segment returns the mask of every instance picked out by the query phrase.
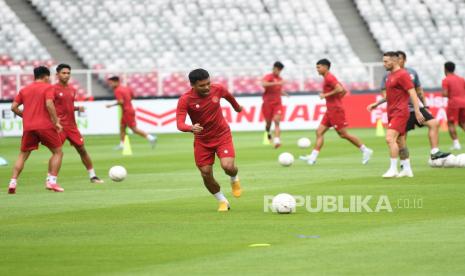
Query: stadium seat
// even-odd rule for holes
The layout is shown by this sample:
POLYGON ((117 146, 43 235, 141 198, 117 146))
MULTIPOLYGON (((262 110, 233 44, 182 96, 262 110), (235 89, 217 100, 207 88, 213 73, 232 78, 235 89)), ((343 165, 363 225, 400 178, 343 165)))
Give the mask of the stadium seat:
MULTIPOLYGON (((232 68, 230 72, 224 72, 219 78, 232 78, 233 89, 234 93, 248 93, 259 92, 263 90, 257 78, 269 71, 272 63, 279 59, 291 68, 308 67, 312 70, 317 59, 327 57, 336 64, 358 66, 360 70, 346 73, 338 70, 336 65, 334 69, 342 81, 360 83, 366 81, 367 74, 360 60, 353 52, 349 43, 330 8, 326 0, 240 0, 236 1, 222 0, 200 0, 195 2, 187 0, 160 1, 112 0, 95 1, 91 0, 31 0, 31 2, 91 69, 98 65, 106 69, 122 71, 129 68, 147 69, 152 71, 156 68, 165 69, 180 69, 170 75, 165 73, 156 81, 149 81, 147 76, 140 76, 132 85, 137 94, 174 96, 184 92, 189 87, 184 79, 189 69, 202 67, 213 71, 218 68, 232 68), (158 81, 162 82, 163 91, 158 91, 158 81), (251 74, 244 77, 243 69, 251 74), (255 68, 251 73, 249 68, 255 68)), ((301 91, 306 85, 299 85, 299 80, 318 81, 319 77, 312 73, 304 77, 299 70, 285 70, 283 74, 285 78, 290 80, 286 86, 289 91, 301 91)))
POLYGON ((465 21, 465 2, 452 0, 407 0, 403 1, 383 0, 356 0, 355 2, 361 15, 367 23, 371 32, 383 51, 396 50, 404 50, 407 54, 407 66, 414 68, 418 71, 423 87, 440 87, 443 76, 442 65, 446 60, 452 60, 459 64, 465 64, 465 21))

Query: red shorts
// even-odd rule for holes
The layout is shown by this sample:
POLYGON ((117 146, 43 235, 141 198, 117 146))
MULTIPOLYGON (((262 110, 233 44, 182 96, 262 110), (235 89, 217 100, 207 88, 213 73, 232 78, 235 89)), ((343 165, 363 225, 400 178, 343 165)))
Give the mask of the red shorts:
POLYGON ((76 126, 71 126, 73 127, 65 127, 64 126, 63 131, 59 132, 62 143, 63 143, 67 140, 69 141, 71 145, 80 147, 80 146, 84 145, 84 141, 82 136, 80 132, 76 126))
POLYGON ((268 103, 264 102, 262 105, 262 110, 264 118, 267 121, 272 121, 276 114, 277 115, 281 115, 283 111, 282 112, 283 108, 281 103, 268 103))
POLYGON ((194 140, 194 152, 195 162, 198 167, 209 165, 213 165, 215 160, 215 154, 220 158, 231 157, 235 157, 235 152, 233 143, 232 138, 228 138, 214 143, 205 144, 198 140, 194 140))
POLYGON ((320 124, 325 126, 328 127, 334 127, 334 129, 339 130, 340 130, 348 126, 348 124, 345 117, 345 113, 344 109, 336 109, 332 110, 327 110, 320 124))
POLYGON ((453 108, 447 107, 446 111, 447 117, 448 122, 455 123, 453 124, 461 123, 465 123, 465 108, 453 108))
POLYGON ((38 149, 39 142, 45 146, 50 149, 59 148, 61 147, 62 143, 60 136, 57 130, 53 128, 53 129, 32 130, 28 131, 23 131, 23 134, 21 142, 21 151, 25 152, 34 150, 38 149))
POLYGON ((135 111, 127 111, 129 112, 123 111, 123 114, 121 120, 121 125, 125 127, 131 127, 131 128, 136 126, 135 113, 135 111))
POLYGON ((409 113, 406 114, 408 115, 397 115, 390 117, 388 115, 388 129, 392 129, 397 131, 401 136, 406 134, 406 130, 408 121, 410 116, 409 117, 409 113))

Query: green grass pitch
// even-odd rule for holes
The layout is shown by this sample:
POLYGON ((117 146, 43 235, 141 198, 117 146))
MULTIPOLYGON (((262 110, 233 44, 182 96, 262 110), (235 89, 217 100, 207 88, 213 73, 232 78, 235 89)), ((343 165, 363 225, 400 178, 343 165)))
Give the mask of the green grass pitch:
MULTIPOLYGON (((262 132, 234 133, 239 173, 244 191, 240 199, 232 198, 228 179, 216 163, 215 174, 231 204, 232 211, 218 214, 216 200, 206 191, 193 161, 191 134, 160 135, 156 150, 150 150, 148 142, 132 135, 133 156, 124 156, 112 150, 119 140, 116 136, 88 136, 86 142, 97 172, 107 182, 102 185, 91 184, 76 152, 67 143, 59 182, 65 189, 65 193, 52 193, 44 189, 48 152, 43 148, 33 153, 19 181, 16 195, 7 195, 7 186, 19 144, 19 138, 4 138, 0 140, 0 154, 11 162, 8 167, 0 167, 0 275, 272 275, 278 273, 293 275, 329 274, 362 275, 386 275, 465 274, 465 169, 432 169, 427 166, 429 147, 424 129, 410 133, 409 145, 415 178, 411 179, 381 179, 389 162, 384 138, 375 137, 373 130, 350 130, 376 151, 368 166, 361 165, 361 153, 347 142, 338 138, 334 131, 328 132, 325 145, 315 166, 310 167, 298 160, 290 167, 281 167, 277 162, 278 153, 287 151, 296 157, 307 152, 296 146, 296 140, 304 135, 314 140, 314 132, 288 131, 283 132, 283 146, 278 150, 262 146, 262 132), (393 212, 323 212, 311 213, 300 207, 292 215, 281 215, 264 211, 264 196, 280 193, 317 196, 387 195, 392 206, 393 212), (110 167, 119 163, 128 169, 128 179, 119 183, 111 182, 107 174, 110 167), (269 247, 248 247, 258 243, 268 243, 269 247)), ((451 143, 446 133, 441 133, 442 148, 447 149, 451 143)))

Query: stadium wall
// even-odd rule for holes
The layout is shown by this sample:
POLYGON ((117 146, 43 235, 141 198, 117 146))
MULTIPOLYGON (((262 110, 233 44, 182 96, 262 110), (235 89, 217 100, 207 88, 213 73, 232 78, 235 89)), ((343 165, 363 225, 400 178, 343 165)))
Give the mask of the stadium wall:
MULTIPOLYGON (((284 113, 282 125, 282 130, 311 130, 316 128, 323 117, 326 107, 323 101, 316 95, 296 95, 289 97, 283 97, 284 113)), ((133 104, 136 110, 136 118, 139 126, 152 133, 171 133, 178 132, 175 118, 177 99, 152 99, 150 100, 134 100, 133 104)), ((115 101, 96 101, 92 102, 78 102, 77 105, 82 105, 86 107, 86 111, 82 113, 76 112, 78 127, 84 135, 105 134, 117 134, 119 130, 118 113, 117 108, 108 109, 104 106, 115 101)), ((351 128, 367 128, 374 127, 379 118, 386 124, 387 120, 386 108, 385 104, 370 112, 366 111, 366 106, 379 98, 379 94, 354 94, 344 97, 344 104, 346 111, 346 116, 351 128)), ((263 130, 264 126, 261 110, 262 99, 258 96, 238 97, 240 104, 244 106, 244 112, 236 113, 227 102, 222 102, 223 112, 233 131, 252 131, 263 130)), ((0 103, 1 121, 1 128, 4 136, 22 136, 22 120, 10 110, 11 103, 0 103)), ((447 100, 442 97, 439 91, 426 93, 427 103, 431 111, 440 121, 446 119, 445 110, 447 100)))

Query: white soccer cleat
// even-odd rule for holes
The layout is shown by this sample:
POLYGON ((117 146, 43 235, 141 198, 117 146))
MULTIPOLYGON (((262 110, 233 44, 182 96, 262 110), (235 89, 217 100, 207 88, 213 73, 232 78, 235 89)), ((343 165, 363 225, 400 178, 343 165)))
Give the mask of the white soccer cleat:
POLYGON ((123 146, 121 145, 117 145, 119 146, 116 146, 112 149, 116 151, 123 150, 123 146))
POLYGON ((398 177, 398 173, 397 169, 389 169, 389 170, 381 176, 384 178, 394 178, 398 177))
POLYGON ((311 157, 307 160, 307 164, 310 165, 314 165, 316 163, 316 159, 311 157))
POLYGON ((306 162, 309 165, 314 165, 316 162, 316 158, 313 158, 312 155, 306 155, 302 156, 299 156, 299 159, 306 162))
POLYGON ((309 160, 311 155, 302 155, 304 156, 299 156, 299 159, 303 161, 308 161, 309 160))
POLYGON ((149 143, 150 143, 152 149, 154 149, 156 145, 157 141, 157 136, 155 135, 154 134, 153 139, 149 139, 149 143))
POLYGON ((454 145, 449 149, 452 150, 461 150, 461 146, 459 143, 458 145, 454 145))
POLYGON ((373 154, 373 150, 369 149, 367 149, 363 152, 362 157, 362 163, 363 165, 367 164, 373 154))
POLYGON ((399 173, 397 177, 399 178, 406 177, 414 177, 414 175, 411 169, 407 170, 408 169, 402 169, 399 173))

